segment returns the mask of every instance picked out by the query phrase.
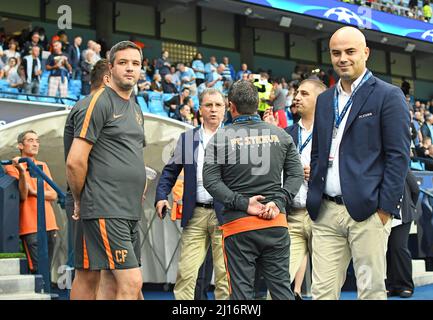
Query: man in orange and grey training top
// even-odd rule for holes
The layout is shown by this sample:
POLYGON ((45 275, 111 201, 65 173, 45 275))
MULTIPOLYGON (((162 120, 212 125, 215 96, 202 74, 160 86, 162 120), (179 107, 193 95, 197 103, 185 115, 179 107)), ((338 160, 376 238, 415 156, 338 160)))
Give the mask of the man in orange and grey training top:
MULTIPOLYGON (((36 132, 32 130, 28 130, 19 134, 17 140, 20 153, 20 157, 16 157, 12 160, 13 165, 5 166, 5 172, 19 180, 20 204, 20 215, 19 234, 23 244, 27 258, 30 271, 33 273, 38 273, 38 248, 37 225, 37 179, 31 177, 27 167, 27 163, 18 163, 20 158, 30 158, 37 165, 42 165, 43 172, 51 179, 51 175, 46 163, 39 161, 35 159, 39 152, 40 141, 36 132)), ((45 181, 44 185, 45 207, 45 214, 48 245, 49 266, 50 266, 58 230, 53 209, 50 202, 57 200, 57 194, 45 181)))
MULTIPOLYGON (((89 260, 83 234, 82 221, 72 219, 74 208, 74 202, 71 190, 68 185, 66 196, 66 209, 67 215, 72 226, 75 276, 70 294, 70 300, 94 300, 97 296, 98 287, 100 279, 100 270, 90 270, 89 260)), ((64 132, 64 146, 65 160, 67 159, 74 136, 75 126, 75 120, 77 113, 82 112, 82 109, 87 109, 88 104, 80 100, 70 112, 66 120, 64 132)), ((91 72, 91 91, 90 95, 93 96, 99 89, 103 88, 108 80, 109 74, 109 68, 107 59, 100 59, 94 66, 91 72)), ((115 290, 111 290, 113 291, 115 295, 115 290)))
POLYGON ((116 299, 138 299, 141 295, 142 279, 140 267, 140 253, 141 249, 139 237, 138 224, 143 212, 142 197, 145 189, 146 177, 143 154, 143 149, 145 142, 143 124, 143 115, 132 94, 133 89, 139 79, 142 57, 141 48, 129 41, 122 41, 112 47, 109 54, 109 62, 110 76, 109 85, 99 90, 93 95, 82 100, 90 106, 76 114, 74 138, 67 160, 67 177, 74 199, 74 217, 82 219, 83 231, 91 270, 106 270, 116 284, 116 299))
POLYGON ((286 206, 291 203, 303 181, 303 170, 298 153, 291 137, 282 129, 262 121, 257 113, 259 98, 257 88, 250 81, 240 80, 231 85, 228 96, 233 123, 219 130, 206 147, 205 163, 203 169, 204 186, 212 197, 223 204, 223 246, 225 253, 231 298, 235 300, 253 299, 256 268, 261 269, 273 300, 283 300, 294 299, 290 286, 289 267, 289 253, 290 241, 285 213, 286 206), (284 176, 284 186, 281 187, 281 172, 284 176))

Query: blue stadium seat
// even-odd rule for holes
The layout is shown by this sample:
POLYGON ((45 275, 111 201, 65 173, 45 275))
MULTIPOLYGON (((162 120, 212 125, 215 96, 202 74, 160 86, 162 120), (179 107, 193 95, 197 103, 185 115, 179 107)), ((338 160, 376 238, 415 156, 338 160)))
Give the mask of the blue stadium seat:
POLYGON ((194 103, 194 110, 197 111, 198 111, 199 107, 200 107, 199 103, 199 99, 197 95, 193 96, 191 96, 192 99, 194 103))
POLYGON ((143 96, 138 96, 136 97, 139 105, 140 105, 142 112, 146 112, 149 113, 148 105, 147 104, 143 96))
POLYGON ((149 91, 148 93, 149 97, 149 103, 148 107, 150 112, 153 113, 157 114, 158 113, 164 113, 165 111, 163 106, 162 95, 163 94, 159 93, 149 91))
POLYGON ((171 99, 172 99, 175 94, 165 93, 163 93, 163 102, 167 101, 171 99))

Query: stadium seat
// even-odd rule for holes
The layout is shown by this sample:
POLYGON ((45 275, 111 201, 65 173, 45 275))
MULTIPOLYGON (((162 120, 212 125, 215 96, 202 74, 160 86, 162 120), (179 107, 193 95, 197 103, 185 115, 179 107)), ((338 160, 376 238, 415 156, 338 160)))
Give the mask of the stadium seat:
POLYGON ((148 107, 150 112, 155 114, 162 113, 166 113, 163 106, 162 95, 163 94, 159 93, 149 91, 148 93, 149 97, 149 103, 148 107))
POLYGON ((142 112, 150 113, 149 112, 148 106, 143 96, 138 96, 136 97, 139 105, 140 105, 142 112))

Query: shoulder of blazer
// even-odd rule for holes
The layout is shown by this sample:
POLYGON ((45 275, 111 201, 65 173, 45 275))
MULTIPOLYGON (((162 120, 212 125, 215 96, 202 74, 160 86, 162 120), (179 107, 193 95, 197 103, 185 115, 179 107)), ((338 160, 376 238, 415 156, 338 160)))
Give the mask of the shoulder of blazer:
POLYGON ((294 123, 294 124, 290 126, 285 128, 284 130, 290 135, 291 135, 294 140, 294 138, 297 132, 299 124, 298 123, 294 123))

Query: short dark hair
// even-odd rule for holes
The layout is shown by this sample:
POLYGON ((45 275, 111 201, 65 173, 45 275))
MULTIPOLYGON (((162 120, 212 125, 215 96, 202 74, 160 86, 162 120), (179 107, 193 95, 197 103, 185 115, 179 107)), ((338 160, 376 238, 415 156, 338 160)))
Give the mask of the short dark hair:
POLYGON ((143 58, 142 51, 140 47, 139 47, 134 43, 130 41, 121 41, 116 44, 110 49, 109 56, 109 62, 112 66, 114 64, 115 58, 115 54, 119 51, 125 50, 129 48, 135 49, 139 51, 140 55, 140 62, 142 62, 143 58))
POLYGON ((38 134, 33 130, 27 130, 25 131, 20 133, 17 138, 17 142, 19 143, 23 143, 26 135, 29 133, 31 133, 38 134))
POLYGON ((103 80, 104 76, 109 74, 109 70, 108 61, 107 59, 99 59, 93 67, 90 74, 91 90, 93 90, 99 88, 103 82, 103 80))
POLYGON ((233 103, 234 103, 239 114, 254 114, 257 110, 259 101, 257 87, 251 82, 247 80, 239 80, 234 82, 229 89, 228 96, 228 100, 233 103))

